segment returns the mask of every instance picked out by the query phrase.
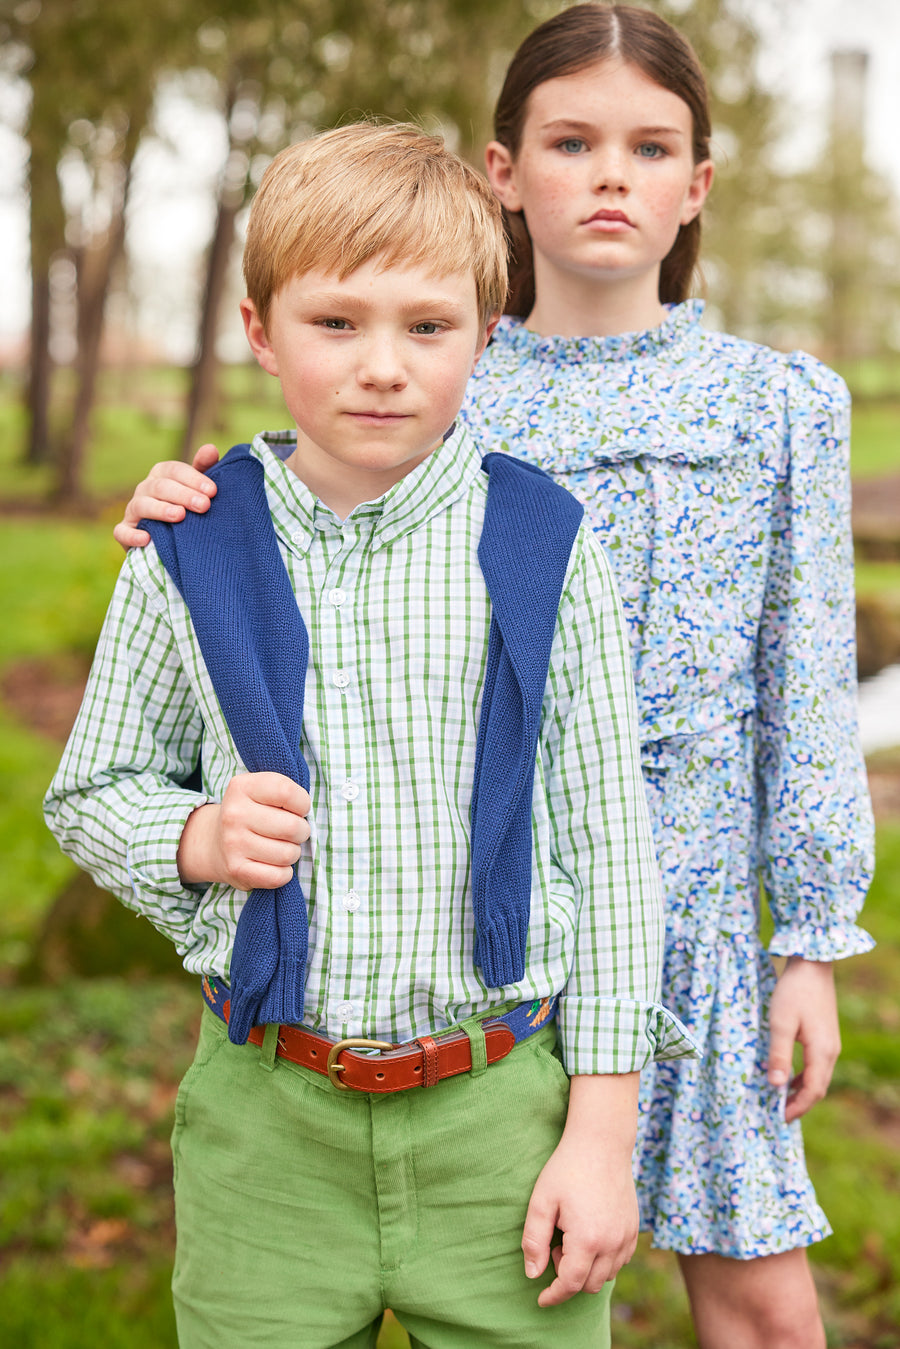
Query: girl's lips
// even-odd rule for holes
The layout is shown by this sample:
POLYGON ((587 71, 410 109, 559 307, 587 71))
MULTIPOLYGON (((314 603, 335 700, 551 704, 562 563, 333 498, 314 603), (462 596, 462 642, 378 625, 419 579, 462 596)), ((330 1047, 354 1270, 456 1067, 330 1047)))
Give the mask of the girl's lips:
POLYGON ((601 230, 609 230, 615 232, 624 231, 633 228, 633 224, 624 212, 603 210, 597 212, 583 223, 588 226, 601 230))

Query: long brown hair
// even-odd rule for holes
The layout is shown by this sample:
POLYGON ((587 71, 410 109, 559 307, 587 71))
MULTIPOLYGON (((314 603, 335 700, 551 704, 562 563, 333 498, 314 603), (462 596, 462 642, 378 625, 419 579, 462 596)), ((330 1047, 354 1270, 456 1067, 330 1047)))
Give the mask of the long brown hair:
MULTIPOLYGON (((688 105, 692 115, 694 163, 709 158, 710 118, 708 92, 702 69, 691 45, 677 30, 650 10, 628 5, 584 3, 571 7, 537 27, 522 43, 512 59, 495 109, 494 136, 515 157, 519 151, 529 96, 537 86, 553 78, 575 73, 612 57, 634 65, 657 84, 677 95, 688 105)), ((525 317, 533 309, 535 298, 533 250, 523 214, 503 211, 510 247, 510 293, 505 312, 525 317)), ((699 216, 680 228, 672 248, 661 264, 659 295, 661 303, 680 302, 688 296, 699 253, 701 225, 699 216)))

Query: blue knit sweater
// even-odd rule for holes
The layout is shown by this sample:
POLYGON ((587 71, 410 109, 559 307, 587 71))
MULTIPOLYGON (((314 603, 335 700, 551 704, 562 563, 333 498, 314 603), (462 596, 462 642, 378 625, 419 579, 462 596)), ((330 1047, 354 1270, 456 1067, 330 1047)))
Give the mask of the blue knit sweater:
MULTIPOLYGON (((542 705, 563 582, 583 511, 573 497, 541 471, 503 454, 488 454, 481 463, 490 481, 478 557, 492 606, 484 690, 477 743, 471 811, 472 882, 476 962, 489 986, 500 987, 523 978, 531 895, 532 837, 531 804, 542 705)), ((248 772, 279 771, 308 789, 310 773, 300 750, 308 637, 278 545, 266 497, 263 466, 246 445, 238 445, 211 472, 219 488, 207 514, 189 515, 177 525, 145 520, 162 561, 188 607, 203 657, 235 745, 248 772)), ((243 1044, 254 1024, 298 1024, 302 1019, 308 934, 306 904, 296 874, 285 887, 251 892, 239 919, 230 968, 231 988, 230 1039, 243 1044)))

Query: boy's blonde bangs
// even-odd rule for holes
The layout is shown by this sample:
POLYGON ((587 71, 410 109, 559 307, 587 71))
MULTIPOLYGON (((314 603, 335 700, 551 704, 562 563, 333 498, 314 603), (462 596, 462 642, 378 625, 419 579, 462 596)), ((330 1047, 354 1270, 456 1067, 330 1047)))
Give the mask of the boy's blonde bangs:
POLYGON ((339 128, 283 150, 269 165, 252 206, 244 255, 244 273, 248 294, 265 326, 273 296, 293 277, 315 269, 336 274, 342 279, 373 257, 383 258, 386 265, 420 265, 438 274, 473 273, 482 324, 503 309, 507 288, 506 245, 500 208, 486 181, 439 140, 406 123, 384 126, 362 123, 339 128))

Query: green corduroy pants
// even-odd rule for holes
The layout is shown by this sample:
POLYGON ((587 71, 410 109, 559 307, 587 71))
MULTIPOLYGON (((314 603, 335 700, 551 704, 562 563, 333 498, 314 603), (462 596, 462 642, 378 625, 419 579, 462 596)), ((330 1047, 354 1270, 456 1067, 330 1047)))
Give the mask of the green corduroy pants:
MULTIPOLYGON (((580 1294, 559 1307, 538 1308, 537 1293, 552 1280, 552 1266, 540 1281, 525 1278, 520 1242, 532 1185, 560 1138, 567 1108, 568 1080, 554 1049, 555 1027, 544 1028, 489 1068, 418 1089, 382 1096, 337 1091, 325 1077, 273 1057, 274 1038, 263 1048, 231 1045, 224 1025, 205 1007, 197 1053, 178 1093, 173 1143, 178 1241, 173 1285, 180 1349, 362 1349, 375 1344, 384 1309, 390 1307, 408 1331, 413 1346, 445 1349, 608 1349, 610 1284, 597 1295, 580 1294)), ((476 1059, 480 1029, 470 1024, 476 1059)))

